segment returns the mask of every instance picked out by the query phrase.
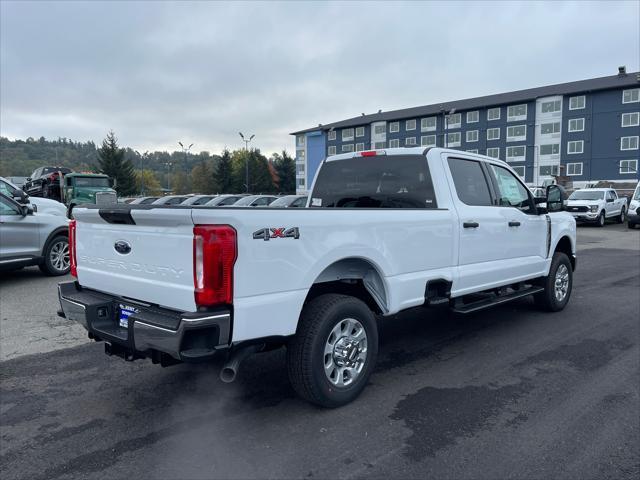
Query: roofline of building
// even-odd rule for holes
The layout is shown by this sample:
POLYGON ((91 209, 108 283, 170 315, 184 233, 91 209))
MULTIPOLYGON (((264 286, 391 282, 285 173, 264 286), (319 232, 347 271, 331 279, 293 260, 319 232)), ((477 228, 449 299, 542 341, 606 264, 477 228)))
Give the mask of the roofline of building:
POLYGON ((485 108, 510 103, 534 100, 540 97, 571 94, 613 89, 630 86, 640 86, 640 71, 623 74, 614 75, 545 86, 460 100, 443 102, 422 106, 400 109, 355 117, 340 121, 292 132, 290 135, 294 135, 316 131, 325 131, 333 129, 359 126, 379 121, 383 121, 437 114, 454 109, 461 111, 478 108, 485 108))

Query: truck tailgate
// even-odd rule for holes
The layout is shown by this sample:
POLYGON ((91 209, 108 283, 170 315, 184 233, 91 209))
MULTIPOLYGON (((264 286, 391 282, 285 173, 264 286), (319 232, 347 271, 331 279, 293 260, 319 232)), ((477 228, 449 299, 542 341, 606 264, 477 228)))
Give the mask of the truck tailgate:
POLYGON ((102 219, 98 209, 85 209, 79 208, 73 211, 76 219, 76 248, 78 281, 84 287, 126 297, 144 302, 186 311, 195 311, 193 272, 193 225, 190 209, 171 209, 157 208, 146 210, 131 210, 129 217, 102 219))

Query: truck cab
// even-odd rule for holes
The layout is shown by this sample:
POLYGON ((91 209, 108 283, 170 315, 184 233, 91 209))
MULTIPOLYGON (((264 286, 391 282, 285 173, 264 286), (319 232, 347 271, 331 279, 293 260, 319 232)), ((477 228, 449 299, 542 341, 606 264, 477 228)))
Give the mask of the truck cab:
POLYGON ((64 176, 63 182, 63 193, 62 198, 63 202, 70 207, 80 204, 87 203, 101 205, 115 204, 117 197, 116 192, 112 187, 111 179, 106 174, 76 173, 71 173, 64 176))

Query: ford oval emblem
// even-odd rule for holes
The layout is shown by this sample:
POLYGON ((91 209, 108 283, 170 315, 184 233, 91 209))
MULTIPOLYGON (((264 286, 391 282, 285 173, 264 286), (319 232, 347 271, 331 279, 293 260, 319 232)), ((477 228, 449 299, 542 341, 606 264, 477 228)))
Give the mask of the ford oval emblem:
POLYGON ((120 241, 116 241, 114 245, 114 249, 119 253, 125 255, 131 252, 131 247, 129 243, 123 240, 118 240, 120 241))

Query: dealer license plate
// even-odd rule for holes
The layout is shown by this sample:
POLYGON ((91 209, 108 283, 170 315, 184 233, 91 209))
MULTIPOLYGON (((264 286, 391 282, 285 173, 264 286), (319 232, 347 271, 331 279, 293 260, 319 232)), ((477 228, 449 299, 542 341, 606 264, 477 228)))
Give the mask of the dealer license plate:
POLYGON ((138 312, 137 308, 127 305, 123 304, 119 304, 119 310, 118 308, 119 316, 119 326, 123 328, 128 328, 129 321, 129 317, 133 314, 138 312))

